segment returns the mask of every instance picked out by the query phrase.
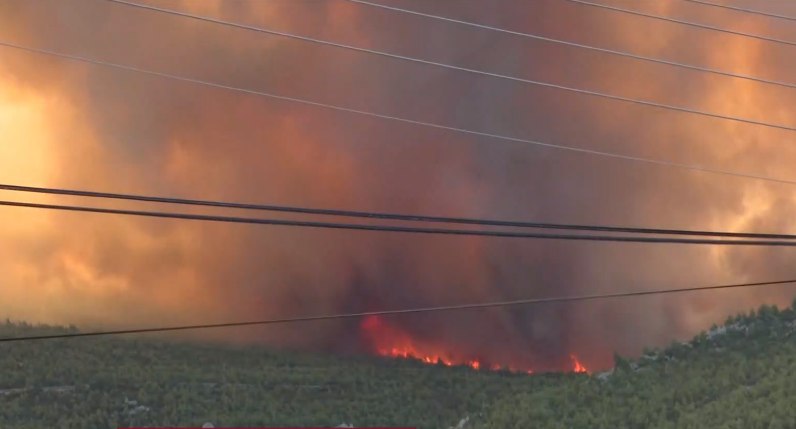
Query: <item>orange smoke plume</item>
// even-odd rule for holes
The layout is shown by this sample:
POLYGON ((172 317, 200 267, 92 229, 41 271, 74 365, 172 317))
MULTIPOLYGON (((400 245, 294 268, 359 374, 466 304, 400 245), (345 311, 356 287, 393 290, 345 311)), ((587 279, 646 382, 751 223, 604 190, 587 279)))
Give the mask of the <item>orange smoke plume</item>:
MULTIPOLYGON (((796 202, 789 187, 528 146, 128 73, 4 49, 0 63, 0 183, 296 206, 568 223, 776 232, 796 229, 796 202)), ((245 320, 790 277, 795 253, 787 249, 673 247, 342 232, 72 214, 0 207, 0 318, 79 325, 85 330, 245 320)), ((796 146, 783 131, 618 102, 174 18, 100 2, 0 2, 0 38, 26 45, 297 98, 526 139, 792 180, 796 146)), ((306 324, 195 333, 224 340, 346 352, 352 342, 375 354, 483 370, 556 370, 584 373, 610 366, 614 354, 639 354, 643 348, 687 338, 729 315, 765 303, 789 304, 792 289, 492 309, 475 315, 413 318, 413 325, 368 317, 361 323, 306 324)), ((336 2, 182 2, 172 7, 234 21, 427 59, 444 59, 465 67, 791 126, 796 116, 792 94, 775 86, 437 24, 432 21, 336 2), (426 44, 429 30, 456 44, 426 44)), ((530 2, 502 2, 484 17, 475 1, 438 12, 483 18, 514 17, 520 31, 788 82, 796 70, 796 59, 784 46, 550 1, 543 9, 530 2)), ((721 12, 680 3, 638 2, 637 7, 657 13, 712 20, 729 28, 739 24, 721 12)), ((76 199, 3 193, 0 199, 89 205, 76 199)), ((768 20, 744 22, 744 29, 766 34, 791 31, 768 20)))

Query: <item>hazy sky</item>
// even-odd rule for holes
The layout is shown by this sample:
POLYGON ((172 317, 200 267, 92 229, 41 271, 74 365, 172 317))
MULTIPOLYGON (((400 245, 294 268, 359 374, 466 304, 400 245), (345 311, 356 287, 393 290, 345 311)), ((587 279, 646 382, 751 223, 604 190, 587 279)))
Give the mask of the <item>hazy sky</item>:
MULTIPOLYGON (((0 182, 273 204, 549 222, 792 233, 796 223, 793 187, 571 153, 359 116, 53 58, 0 47, 0 182)), ((793 250, 428 236, 216 224, 0 208, 0 316, 37 322, 74 323, 90 328, 209 322, 562 295, 796 278, 793 250)), ((251 89, 485 132, 795 180, 796 133, 629 104, 250 32, 96 0, 0 2, 0 40, 251 89)), ((796 127, 796 90, 633 60, 389 11, 346 1, 223 1, 149 3, 338 42, 482 70, 796 127)), ((553 368, 575 353, 590 366, 607 366, 614 351, 625 353, 686 338, 734 313, 766 303, 789 304, 796 288, 786 287, 402 317, 391 321, 425 342, 441 344, 459 354, 553 368)), ((400 7, 586 44, 796 84, 796 47, 642 18, 560 0, 512 1, 406 1, 400 7)), ((796 26, 791 22, 674 0, 638 2, 600 0, 609 4, 796 42, 796 26)), ((356 321, 204 333, 209 336, 342 351, 365 349, 356 321)), ((121 206, 129 204, 3 193, 0 199, 121 206)), ((796 3, 749 1, 731 3, 796 16, 796 3)))

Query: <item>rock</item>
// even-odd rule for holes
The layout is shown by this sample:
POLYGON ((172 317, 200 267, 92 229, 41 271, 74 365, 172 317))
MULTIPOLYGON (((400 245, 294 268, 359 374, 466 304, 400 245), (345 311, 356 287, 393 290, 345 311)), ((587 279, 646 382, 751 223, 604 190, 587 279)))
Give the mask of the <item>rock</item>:
POLYGON ((215 427, 212 423, 206 422, 200 427, 205 428, 215 428, 215 427))
POLYGON ((464 419, 460 420, 458 424, 454 427, 450 427, 450 429, 464 429, 466 426, 469 420, 469 417, 465 417, 464 419))
POLYGON ((613 371, 613 369, 611 369, 611 370, 600 373, 599 372, 596 376, 599 380, 604 381, 605 381, 612 375, 613 371))
POLYGON ((146 412, 150 411, 150 408, 142 405, 140 405, 128 411, 128 414, 132 415, 144 412, 146 412))

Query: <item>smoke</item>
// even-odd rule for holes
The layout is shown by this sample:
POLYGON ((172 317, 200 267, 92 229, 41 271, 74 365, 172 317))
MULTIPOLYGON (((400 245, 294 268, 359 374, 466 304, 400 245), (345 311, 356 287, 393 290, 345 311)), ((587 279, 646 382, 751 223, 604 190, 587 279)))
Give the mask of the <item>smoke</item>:
MULTIPOLYGON (((789 186, 595 157, 408 125, 3 49, 0 63, 0 180, 10 183, 317 207, 575 223, 770 232, 792 231, 796 209, 789 186)), ((541 241, 474 237, 448 237, 231 225, 44 212, 14 207, 0 209, 0 315, 15 319, 109 327, 212 322, 524 298, 793 278, 791 250, 541 241)), ((791 132, 623 103, 264 35, 93 0, 75 2, 8 2, 0 4, 0 38, 8 41, 225 84, 425 121, 549 142, 791 179, 796 146, 791 132)), ((445 63, 792 126, 794 90, 598 54, 334 0, 327 2, 150 2, 159 5, 445 63)), ((779 288, 406 316, 392 321, 418 338, 496 362, 525 362, 540 368, 566 367, 573 352, 590 368, 610 365, 612 352, 629 353, 689 336, 730 314, 764 303, 789 304, 793 291, 779 288)), ((791 47, 634 17, 556 0, 530 3, 499 2, 486 11, 480 2, 440 3, 408 2, 401 6, 528 32, 787 82, 796 67, 791 47)), ((201 333, 205 336, 336 351, 364 352, 357 320, 201 333)), ((796 33, 786 24, 691 3, 611 3, 794 41, 796 33)), ((75 199, 2 193, 1 198, 76 203, 75 199)), ((781 4, 782 13, 796 14, 796 8, 781 4)))

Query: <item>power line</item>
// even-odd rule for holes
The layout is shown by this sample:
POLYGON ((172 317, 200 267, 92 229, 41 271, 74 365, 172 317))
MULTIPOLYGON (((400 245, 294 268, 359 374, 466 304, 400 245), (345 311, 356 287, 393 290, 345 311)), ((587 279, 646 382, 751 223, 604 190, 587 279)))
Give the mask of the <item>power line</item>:
POLYGON ((743 74, 730 72, 704 67, 634 54, 627 52, 592 46, 523 32, 515 31, 493 26, 441 16, 363 0, 347 0, 354 3, 434 19, 512 35, 594 51, 628 58, 708 73, 729 77, 748 80, 760 83, 768 84, 790 88, 796 88, 796 84, 786 82, 771 80, 743 74))
POLYGON ((776 18, 785 20, 796 21, 796 17, 794 17, 783 15, 767 12, 729 5, 712 3, 702 0, 684 0, 691 2, 704 5, 720 8, 728 9, 736 11, 776 18))
POLYGON ((789 41, 732 30, 722 28, 683 20, 655 15, 635 10, 628 9, 615 6, 607 5, 584 0, 565 0, 576 3, 610 10, 617 12, 630 14, 663 21, 685 25, 703 29, 756 39, 771 42, 792 46, 796 46, 796 42, 789 41))
POLYGON ((644 100, 637 99, 545 82, 528 79, 432 61, 334 42, 280 31, 257 27, 199 15, 122 0, 105 0, 114 3, 201 21, 293 39, 385 57, 428 65, 516 82, 587 95, 618 101, 714 118, 789 131, 796 131, 795 127, 780 124, 776 124, 744 118, 720 114, 644 100))
POLYGON ((766 286, 796 283, 796 279, 764 282, 747 283, 668 289, 571 296, 526 299, 454 305, 349 313, 344 313, 249 321, 164 327, 144 328, 76 333, 68 333, 33 336, 11 337, 0 338, 0 343, 16 342, 103 336, 191 330, 279 324, 328 320, 359 318, 371 316, 384 316, 489 308, 569 302, 666 294, 766 286))
POLYGON ((237 217, 189 214, 184 213, 142 211, 100 208, 94 207, 44 204, 10 201, 0 201, 0 206, 20 207, 67 211, 123 215, 188 220, 210 221, 243 224, 251 224, 346 230, 354 230, 468 236, 480 236, 491 237, 586 241, 639 243, 714 245, 749 246, 771 246, 796 247, 796 241, 756 240, 731 240, 688 238, 674 238, 571 234, 552 234, 479 230, 436 228, 424 228, 363 224, 352 224, 306 221, 237 217))
POLYGON ((0 190, 96 198, 197 206, 280 212, 361 218, 394 220, 418 222, 451 223, 490 226, 571 230, 666 235, 706 236, 732 238, 780 239, 796 240, 796 235, 790 234, 751 233, 714 231, 626 227, 549 223, 437 216, 398 214, 392 213, 312 208, 302 207, 202 200, 114 193, 56 188, 49 188, 4 184, 0 184, 0 190))
POLYGON ((694 165, 634 156, 550 143, 450 126, 360 110, 298 98, 280 95, 262 91, 253 90, 196 79, 162 72, 153 71, 131 66, 124 65, 43 49, 28 47, 0 40, 0 46, 37 54, 57 57, 64 59, 153 76, 247 94, 337 111, 361 115, 369 117, 466 134, 474 136, 485 137, 515 143, 522 143, 547 148, 605 157, 701 172, 722 175, 766 181, 783 184, 796 185, 796 181, 759 175, 742 173, 694 165))

